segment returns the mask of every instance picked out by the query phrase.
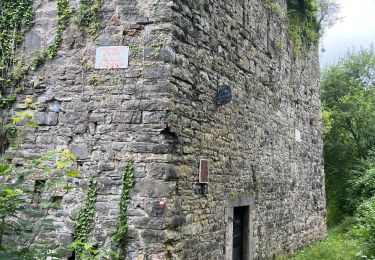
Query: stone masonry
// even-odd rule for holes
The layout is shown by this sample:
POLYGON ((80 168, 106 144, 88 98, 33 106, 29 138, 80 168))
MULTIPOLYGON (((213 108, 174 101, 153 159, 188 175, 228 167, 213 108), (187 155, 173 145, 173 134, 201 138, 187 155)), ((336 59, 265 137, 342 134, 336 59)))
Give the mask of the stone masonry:
MULTIPOLYGON (((54 215, 61 227, 54 239, 65 246, 73 240, 73 223, 82 202, 88 178, 93 176, 100 185, 90 241, 108 247, 118 216, 122 173, 128 160, 133 160, 135 168, 135 183, 128 208, 128 226, 127 259, 232 259, 233 213, 235 207, 248 206, 245 253, 244 259, 271 259, 278 253, 291 254, 326 235, 324 178, 322 155, 321 109, 319 81, 319 66, 317 50, 307 51, 300 57, 294 57, 285 27, 286 0, 278 0, 282 13, 275 13, 260 0, 103 0, 100 36, 95 42, 72 23, 64 33, 62 46, 56 56, 30 75, 30 87, 25 90, 24 95, 32 95, 39 108, 34 117, 39 126, 35 132, 26 134, 21 155, 28 158, 58 147, 68 147, 78 158, 78 170, 84 178, 76 182, 77 190, 62 195, 63 209, 54 215), (94 70, 95 51, 98 46, 130 46, 129 69, 94 70), (209 182, 205 194, 197 193, 200 158, 209 160, 209 182), (232 100, 224 105, 218 105, 216 99, 218 89, 226 84, 232 91, 232 100)), ((45 49, 53 40, 56 23, 56 1, 35 0, 36 23, 26 36, 24 47, 25 57, 33 57, 35 50, 45 49)), ((79 0, 71 0, 71 6, 77 8, 79 0)))

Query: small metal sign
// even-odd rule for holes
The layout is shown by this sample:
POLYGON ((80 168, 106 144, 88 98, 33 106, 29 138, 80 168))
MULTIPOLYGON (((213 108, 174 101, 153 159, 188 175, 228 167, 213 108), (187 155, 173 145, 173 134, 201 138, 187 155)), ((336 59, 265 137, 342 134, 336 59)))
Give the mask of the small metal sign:
POLYGON ((98 47, 96 50, 95 68, 98 69, 125 68, 128 68, 129 46, 104 46, 102 47, 98 47))
POLYGON ((206 159, 200 159, 199 182, 200 183, 208 183, 209 175, 209 161, 206 159))
POLYGON ((218 89, 217 96, 217 103, 218 105, 222 105, 226 104, 231 101, 232 95, 231 86, 225 85, 218 89))

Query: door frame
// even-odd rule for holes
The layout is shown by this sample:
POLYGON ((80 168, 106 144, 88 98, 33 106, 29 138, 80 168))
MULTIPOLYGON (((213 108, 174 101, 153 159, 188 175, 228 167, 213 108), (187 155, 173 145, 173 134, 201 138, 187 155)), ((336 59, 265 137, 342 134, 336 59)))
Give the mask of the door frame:
POLYGON ((243 194, 237 196, 229 198, 227 206, 228 205, 225 209, 226 234, 225 239, 225 260, 232 260, 233 248, 233 223, 234 207, 248 207, 248 211, 248 216, 247 229, 244 233, 246 243, 243 246, 243 259, 254 260, 255 241, 253 235, 253 222, 255 210, 254 204, 254 200, 253 195, 241 195, 243 194))

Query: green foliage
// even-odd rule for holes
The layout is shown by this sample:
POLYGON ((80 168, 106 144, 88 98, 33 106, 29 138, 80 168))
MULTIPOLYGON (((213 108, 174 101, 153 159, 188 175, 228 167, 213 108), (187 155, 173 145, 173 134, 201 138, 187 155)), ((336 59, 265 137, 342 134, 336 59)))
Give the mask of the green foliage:
MULTIPOLYGON (((48 258, 55 259, 61 256, 57 253, 59 246, 50 241, 43 241, 44 235, 51 233, 56 229, 53 220, 49 218, 49 213, 60 208, 60 204, 54 200, 58 191, 63 192, 66 187, 69 187, 72 178, 69 173, 74 168, 76 157, 67 150, 56 149, 58 150, 49 151, 43 155, 30 160, 24 159, 18 161, 17 165, 9 164, 8 158, 0 158, 0 176, 2 180, 0 184, 0 259, 35 259, 35 257, 42 259, 48 258), (48 181, 40 182, 33 180, 42 172, 49 175, 48 181)), ((12 120, 19 125, 26 125, 28 128, 37 126, 31 122, 35 107, 32 103, 31 98, 27 98, 23 104, 24 110, 17 112, 17 116, 12 120)), ((22 133, 22 129, 16 131, 22 133)), ((16 151, 17 147, 12 148, 16 151)))
POLYGON ((0 137, 3 141, 4 142, 10 141, 16 139, 18 130, 16 126, 12 124, 8 123, 6 119, 3 119, 1 123, 0 130, 0 137))
POLYGON ((0 58, 1 56, 0 65, 3 71, 7 67, 11 67, 14 57, 14 52, 16 45, 22 42, 24 38, 24 34, 29 28, 33 22, 33 11, 32 7, 33 1, 31 0, 20 0, 18 1, 0 1, 0 8, 1 12, 0 23, 0 58))
POLYGON ((288 260, 286 259, 295 260, 333 260, 337 259, 344 260, 351 260, 356 259, 356 256, 361 250, 360 242, 349 234, 344 232, 340 227, 332 229, 327 233, 329 234, 328 238, 314 244, 304 250, 300 251, 293 257, 278 256, 276 259, 281 260, 288 260))
POLYGON ((37 51, 37 56, 32 60, 31 65, 31 70, 35 70, 45 62, 47 58, 51 59, 56 55, 59 48, 61 44, 63 33, 69 25, 70 16, 73 10, 69 6, 69 0, 58 0, 57 5, 57 28, 55 32, 55 37, 53 42, 48 46, 47 50, 41 50, 37 51))
POLYGON ((90 86, 97 86, 101 84, 101 80, 99 78, 96 74, 92 74, 88 82, 90 86))
MULTIPOLYGON (((301 56, 302 53, 307 52, 318 43, 321 34, 322 24, 332 24, 337 20, 334 12, 338 10, 330 7, 337 4, 332 0, 287 0, 287 12, 288 24, 281 26, 287 30, 292 47, 293 55, 296 57, 301 56)), ((281 5, 269 0, 263 0, 264 4, 275 14, 282 16, 283 12, 281 5)))
POLYGON ((57 5, 57 28, 55 32, 56 34, 54 41, 48 48, 48 57, 51 58, 55 56, 59 47, 61 43, 63 33, 67 27, 68 27, 69 23, 70 16, 72 12, 71 8, 69 6, 69 0, 58 0, 57 5))
MULTIPOLYGON (((16 94, 23 90, 23 82, 28 75, 30 70, 35 70, 41 66, 48 59, 52 59, 57 53, 62 41, 63 33, 69 25, 70 17, 73 11, 69 6, 69 0, 57 0, 57 26, 54 41, 44 50, 36 50, 36 56, 31 60, 29 65, 22 64, 22 61, 16 61, 15 54, 17 45, 23 41, 25 32, 29 29, 33 22, 33 0, 23 0, 15 1, 5 0, 0 2, 0 10, 2 14, 0 18, 0 108, 3 108, 12 103, 16 98, 16 94)), ((102 6, 101 0, 81 0, 80 3, 79 13, 76 22, 81 29, 88 27, 90 34, 93 39, 97 39, 99 35, 100 24, 99 22, 101 6, 102 6)))
POLYGON ((112 259, 124 259, 127 234, 128 228, 127 221, 128 217, 127 212, 127 208, 130 198, 129 190, 134 186, 134 171, 132 162, 130 160, 127 164, 123 174, 122 183, 122 191, 120 199, 120 206, 119 204, 120 211, 115 231, 112 238, 116 251, 102 247, 96 249, 93 244, 86 242, 89 237, 93 220, 95 203, 98 189, 95 180, 91 179, 84 203, 74 224, 75 232, 74 234, 75 238, 74 242, 70 244, 68 248, 75 251, 77 259, 87 260, 90 259, 105 259, 109 257, 112 259))
POLYGON ((275 14, 281 15, 282 11, 282 8, 279 3, 270 3, 271 9, 275 14))
POLYGON ((55 38, 52 44, 45 50, 38 50, 36 56, 31 60, 30 65, 15 64, 23 62, 20 61, 16 62, 15 55, 17 45, 23 41, 25 32, 29 29, 33 22, 33 1, 29 0, 21 0, 19 1, 0 1, 0 8, 2 12, 1 19, 7 20, 0 20, 0 70, 1 74, 0 79, 0 108, 6 107, 16 99, 16 94, 22 90, 23 81, 28 75, 30 70, 35 70, 45 62, 47 58, 53 58, 57 52, 62 40, 62 34, 68 26, 70 17, 72 11, 69 5, 69 0, 57 0, 57 25, 55 38), (5 93, 6 89, 10 90, 10 94, 5 93))
POLYGON ((134 172, 133 163, 130 161, 127 162, 126 168, 123 174, 122 185, 122 189, 120 201, 120 211, 118 221, 115 232, 112 237, 112 240, 118 249, 119 255, 121 256, 125 256, 125 251, 124 251, 126 244, 128 227, 127 222, 128 217, 127 213, 127 209, 130 198, 130 194, 129 193, 130 189, 134 186, 135 182, 134 181, 134 172))
POLYGON ((96 249, 95 248, 94 244, 90 243, 85 243, 79 240, 75 240, 75 241, 71 243, 68 247, 69 250, 77 252, 76 257, 76 259, 89 260, 95 259, 99 259, 99 251, 96 249))
POLYGON ((353 178, 349 190, 350 201, 353 208, 356 208, 355 221, 352 226, 354 226, 353 231, 356 236, 362 242, 364 250, 364 254, 373 258, 375 258, 375 154, 371 151, 369 154, 367 159, 362 161, 359 169, 353 171, 353 178))
POLYGON ((363 243, 365 250, 365 254, 372 257, 372 259, 375 259, 375 196, 364 202, 358 207, 356 217, 357 215, 357 223, 354 228, 354 232, 363 243))
POLYGON ((4 0, 0 2, 0 10, 1 14, 0 19, 0 108, 5 106, 15 100, 15 94, 7 95, 6 91, 10 84, 9 79, 15 63, 15 53, 18 46, 24 39, 24 34, 30 27, 33 23, 33 7, 32 9, 33 1, 31 0, 20 0, 16 1, 4 0))
POLYGON ((317 45, 319 38, 319 33, 317 24, 318 6, 316 0, 287 0, 287 8, 289 23, 289 36, 293 45, 292 47, 294 55, 299 56, 304 51, 308 50, 312 46, 317 45))
POLYGON ((90 178, 89 185, 86 194, 84 202, 79 212, 74 224, 74 242, 69 246, 72 248, 76 248, 77 255, 79 256, 80 254, 84 255, 87 250, 84 246, 91 232, 93 220, 95 212, 95 206, 97 195, 98 189, 96 180, 94 178, 90 178))
POLYGON ((362 248, 356 256, 367 259, 374 259, 375 251, 375 155, 374 151, 375 143, 375 50, 371 48, 349 53, 336 64, 323 71, 322 79, 323 117, 325 126, 324 133, 324 147, 326 182, 328 201, 328 219, 330 224, 341 221, 346 216, 355 216, 347 226, 355 236, 362 248))
POLYGON ((163 45, 163 44, 159 42, 160 43, 156 43, 152 44, 152 48, 153 47, 155 52, 154 57, 157 58, 160 56, 160 52, 163 45))
POLYGON ((92 39, 96 40, 99 36, 100 22, 100 12, 102 5, 102 4, 101 0, 80 0, 79 12, 77 18, 76 16, 75 22, 82 30, 85 28, 89 28, 89 32, 92 38, 92 39))
POLYGON ((36 108, 34 104, 32 102, 32 98, 30 97, 26 97, 22 105, 24 108, 24 110, 18 111, 16 113, 17 116, 13 117, 12 119, 13 123, 21 123, 29 127, 31 127, 33 128, 37 126, 33 120, 32 119, 34 112, 34 111, 36 108))
POLYGON ((74 156, 68 150, 53 150, 40 157, 34 158, 31 162, 25 161, 23 166, 16 167, 8 164, 2 164, 0 167, 0 175, 7 180, 0 185, 0 257, 10 257, 21 256, 26 258, 36 256, 56 256, 55 249, 60 248, 53 243, 41 241, 40 237, 55 230, 54 224, 52 220, 48 218, 50 212, 60 208, 59 204, 51 199, 55 197, 57 190, 62 190, 67 187, 71 179, 65 174, 72 165, 74 156), (36 166, 46 169, 49 166, 51 178, 43 184, 36 186, 32 189, 30 183, 35 177, 35 170, 36 166), (58 162, 65 162, 63 167, 58 167, 58 162), (39 195, 40 193, 48 194, 48 197, 39 195), (51 162, 56 162, 51 168, 51 162), (19 247, 21 243, 24 247, 19 247))
POLYGON ((57 0, 57 27, 55 33, 56 34, 53 42, 48 46, 47 50, 43 50, 36 52, 39 54, 31 61, 31 69, 34 70, 40 66, 45 62, 47 58, 51 59, 56 55, 59 48, 61 44, 63 32, 65 31, 69 24, 70 16, 72 12, 71 8, 69 6, 69 0, 57 0))
POLYGON ((359 202, 359 198, 355 198, 368 191, 351 190, 353 183, 359 187, 365 188, 363 185, 365 180, 357 179, 364 171, 360 169, 369 157, 370 152, 375 145, 375 90, 374 86, 375 80, 375 55, 374 48, 357 52, 350 53, 336 64, 323 71, 321 83, 322 87, 324 130, 324 152, 328 208, 329 210, 334 209, 335 213, 329 212, 329 222, 339 222, 345 215, 353 214, 359 202))
POLYGON ((351 203, 353 204, 353 208, 358 206, 363 202, 369 199, 370 198, 375 197, 375 167, 372 168, 368 169, 361 175, 356 178, 352 181, 351 180, 352 185, 349 189, 350 193, 351 203))
POLYGON ((139 48, 137 44, 133 43, 129 43, 128 45, 129 45, 130 52, 133 58, 136 59, 139 53, 139 48))

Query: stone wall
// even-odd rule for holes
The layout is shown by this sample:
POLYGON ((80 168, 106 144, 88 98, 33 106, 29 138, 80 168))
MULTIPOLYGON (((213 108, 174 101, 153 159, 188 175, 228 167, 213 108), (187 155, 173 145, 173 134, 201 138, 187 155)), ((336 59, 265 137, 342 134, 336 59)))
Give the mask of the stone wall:
MULTIPOLYGON (((129 220, 128 258, 133 259, 146 250, 157 253, 164 252, 165 229, 175 225, 172 217, 165 220, 158 216, 174 214, 171 210, 159 209, 159 200, 170 194, 170 190, 175 189, 175 172, 170 169, 174 159, 169 136, 162 133, 166 127, 164 118, 170 106, 171 85, 169 81, 171 55, 167 48, 171 39, 171 13, 167 1, 148 0, 131 1, 104 0, 101 15, 101 28, 99 38, 95 41, 91 39, 87 32, 82 32, 72 22, 64 33, 62 44, 56 56, 30 75, 30 85, 18 100, 20 104, 26 95, 32 95, 38 107, 33 119, 40 126, 34 131, 26 133, 20 156, 29 158, 59 147, 70 149, 78 157, 78 170, 84 178, 75 182, 76 190, 61 194, 63 209, 54 213, 56 221, 61 227, 56 234, 50 236, 65 246, 73 240, 73 224, 84 199, 84 193, 87 188, 89 177, 95 177, 99 187, 90 242, 109 247, 118 216, 122 174, 128 161, 133 160, 135 169, 135 186, 131 193, 132 199, 128 208, 129 220), (129 69, 94 70, 96 46, 123 45, 130 46, 129 69)), ((24 48, 27 60, 35 56, 35 50, 44 50, 54 40, 57 15, 56 10, 57 1, 41 1, 35 1, 35 26, 27 33, 24 48)), ((78 9, 79 1, 71 1, 71 7, 78 9)), ((38 174, 35 179, 44 179, 49 177, 38 174)), ((14 110, 20 109, 16 105, 14 110)))
MULTIPOLYGON (((225 241, 227 237, 225 228, 230 222, 224 215, 231 199, 245 195, 254 196, 254 204, 249 206, 252 211, 254 259, 267 259, 280 252, 291 253, 324 236, 326 231, 324 181, 322 161, 322 134, 321 130, 318 51, 311 51, 298 58, 293 57, 285 29, 286 19, 282 14, 277 14, 258 0, 198 1, 175 1, 173 8, 175 24, 172 43, 176 58, 172 73, 174 105, 170 117, 172 130, 181 140, 183 154, 179 171, 178 191, 182 202, 181 212, 186 218, 185 224, 178 229, 182 236, 181 245, 175 252, 184 259, 220 259, 226 254, 225 241), (198 181, 198 160, 203 157, 210 160, 210 181, 207 196, 194 195, 190 183, 198 181), (218 88, 228 84, 233 90, 233 98, 229 104, 218 106, 215 99, 218 88)), ((285 15, 286 1, 279 1, 285 15)))
MULTIPOLYGON (((129 237, 127 247, 127 259, 197 259, 223 259, 228 253, 228 229, 232 222, 228 210, 238 198, 247 196, 251 213, 250 254, 256 259, 267 259, 280 252, 292 253, 326 234, 324 180, 322 161, 322 136, 321 129, 318 56, 315 50, 298 58, 294 58, 284 29, 286 2, 280 1, 283 13, 276 14, 259 0, 136 0, 104 0, 101 21, 102 29, 96 42, 72 24, 64 34, 63 42, 58 55, 30 75, 30 87, 25 90, 25 95, 32 95, 38 106, 34 119, 41 126, 33 132, 26 134, 21 156, 31 157, 57 147, 67 147, 78 156, 78 170, 84 178, 75 183, 77 190, 63 195, 63 209, 54 216, 62 226, 55 239, 65 245, 73 240, 73 222, 81 205, 88 178, 93 176, 98 182, 99 188, 91 241, 100 245, 109 246, 118 215, 122 173, 128 160, 134 160, 136 185, 131 191, 131 201, 128 208, 129 237), (94 63, 96 46, 127 45, 131 49, 129 69, 94 70, 94 63), (201 157, 209 160, 210 176, 207 195, 196 194, 192 185, 198 181, 198 167, 201 157), (223 85, 229 85, 234 93, 231 102, 220 107, 216 103, 217 89, 223 85), (167 202, 165 207, 160 206, 159 201, 167 202)), ((56 23, 56 1, 36 1, 36 24, 26 37, 24 48, 27 57, 32 57, 34 49, 43 49, 53 40, 56 23)), ((78 1, 71 1, 71 5, 77 8, 78 1)))

